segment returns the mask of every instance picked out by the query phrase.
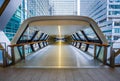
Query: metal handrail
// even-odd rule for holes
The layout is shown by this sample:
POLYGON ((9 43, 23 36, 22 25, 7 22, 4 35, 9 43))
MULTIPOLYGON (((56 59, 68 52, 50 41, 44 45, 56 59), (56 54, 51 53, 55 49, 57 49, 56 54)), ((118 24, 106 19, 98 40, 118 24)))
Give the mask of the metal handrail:
POLYGON ((22 49, 23 53, 21 58, 20 59, 20 60, 25 59, 25 51, 24 46, 30 44, 30 45, 33 44, 44 42, 49 42, 47 41, 39 41, 35 42, 29 42, 17 44, 12 44, 7 46, 8 49, 10 46, 11 50, 11 54, 12 58, 11 56, 12 60, 12 64, 15 64, 16 63, 15 56, 14 47, 22 46, 22 49))
POLYGON ((109 46, 109 44, 103 44, 91 42, 81 41, 72 41, 74 42, 78 42, 86 44, 90 44, 100 46, 109 46))
MULTIPOLYGON (((103 62, 103 64, 107 64, 107 46, 108 48, 109 44, 103 44, 92 42, 80 41, 71 41, 74 42, 81 43, 90 45, 94 45, 94 54, 93 55, 94 59, 97 59, 103 62), (101 46, 105 49, 103 51, 104 55, 103 53, 103 59, 102 60, 97 57, 97 50, 96 52, 97 46, 101 46)), ((87 46, 86 48, 88 49, 87 46)), ((76 45, 75 46, 76 48, 76 45)), ((80 46, 81 46, 81 45, 80 44, 80 46)))
POLYGON ((116 41, 112 42, 108 42, 111 44, 111 55, 109 59, 110 60, 110 64, 112 67, 119 66, 120 66, 120 64, 117 64, 116 66, 115 61, 116 56, 120 54, 120 47, 115 46, 117 47, 113 47, 115 43, 120 43, 120 42, 114 42, 116 41), (116 50, 116 51, 115 52, 115 50, 116 50))

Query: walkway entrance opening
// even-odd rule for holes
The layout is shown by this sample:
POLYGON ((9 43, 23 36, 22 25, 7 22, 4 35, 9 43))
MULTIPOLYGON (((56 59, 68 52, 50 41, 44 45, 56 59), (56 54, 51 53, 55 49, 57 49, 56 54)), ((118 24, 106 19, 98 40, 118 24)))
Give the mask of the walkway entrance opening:
POLYGON ((30 66, 45 67, 58 67, 60 68, 65 67, 69 67, 78 68, 84 66, 98 66, 102 64, 100 63, 106 64, 106 50, 105 52, 108 43, 106 39, 95 22, 91 19, 87 17, 75 16, 52 16, 54 17, 49 16, 45 17, 34 17, 27 20, 23 23, 12 41, 12 44, 14 44, 10 46, 12 50, 12 55, 13 59, 12 60, 13 64, 15 64, 17 60, 21 59, 25 59, 25 61, 21 61, 23 62, 17 64, 16 66, 26 66, 32 67, 30 66), (100 61, 96 60, 99 59, 100 61))

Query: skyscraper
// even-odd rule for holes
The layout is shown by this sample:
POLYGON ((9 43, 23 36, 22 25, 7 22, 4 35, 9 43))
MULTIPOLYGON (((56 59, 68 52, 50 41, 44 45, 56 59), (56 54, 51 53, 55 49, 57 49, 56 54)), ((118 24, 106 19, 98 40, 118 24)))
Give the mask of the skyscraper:
MULTIPOLYGON (((109 41, 115 41, 119 39, 120 37, 120 27, 119 29, 120 23, 120 0, 95 0, 93 3, 89 4, 89 6, 85 9, 85 13, 83 14, 82 11, 83 10, 81 10, 81 14, 86 16, 88 16, 94 19, 98 24, 104 34, 109 41)), ((81 9, 83 9, 85 7, 81 5, 81 9)))
POLYGON ((10 40, 12 40, 12 39, 17 31, 21 23, 26 19, 30 17, 37 16, 43 16, 50 15, 50 10, 49 12, 50 7, 49 4, 49 0, 23 0, 21 4, 14 14, 9 21, 4 30, 5 33, 10 40))
POLYGON ((50 10, 49 1, 50 0, 27 0, 27 11, 28 17, 39 16, 43 16, 50 15, 49 8, 50 10))
POLYGON ((117 40, 120 38, 120 0, 107 0, 107 4, 108 2, 107 7, 107 21, 111 22, 111 26, 112 32, 111 31, 112 35, 110 36, 111 38, 111 40, 114 40, 112 41, 117 40))
POLYGON ((21 22, 21 6, 19 6, 17 10, 16 10, 14 14, 9 21, 4 29, 4 33, 5 33, 9 40, 13 40, 12 39, 19 27, 21 22))
POLYGON ((77 15, 77 0, 50 0, 51 7, 52 15, 77 15))
POLYGON ((88 16, 87 13, 88 15, 88 11, 92 3, 93 5, 95 0, 80 0, 80 15, 83 16, 88 16))

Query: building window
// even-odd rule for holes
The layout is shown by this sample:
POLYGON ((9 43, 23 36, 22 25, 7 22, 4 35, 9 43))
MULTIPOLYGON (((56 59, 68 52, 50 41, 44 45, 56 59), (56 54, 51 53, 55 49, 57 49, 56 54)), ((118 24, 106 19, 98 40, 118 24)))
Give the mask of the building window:
POLYGON ((112 9, 120 9, 120 5, 109 5, 109 8, 112 9))
POLYGON ((114 22, 114 26, 120 26, 120 22, 114 22))
POLYGON ((120 33, 120 28, 115 28, 114 31, 114 33, 120 33))
POLYGON ((109 15, 120 15, 120 11, 109 11, 109 15))
POLYGON ((102 23, 106 21, 106 18, 101 20, 100 19, 99 23, 102 23))
POLYGON ((109 24, 108 25, 108 26, 112 26, 112 23, 111 23, 109 24))
POLYGON ((118 36, 114 36, 114 40, 118 40, 120 37, 118 36))
POLYGON ((120 2, 120 0, 115 0, 115 2, 120 2))
POLYGON ((120 2, 120 0, 109 0, 109 2, 120 2))
POLYGON ((113 2, 115 0, 109 0, 109 2, 113 2))

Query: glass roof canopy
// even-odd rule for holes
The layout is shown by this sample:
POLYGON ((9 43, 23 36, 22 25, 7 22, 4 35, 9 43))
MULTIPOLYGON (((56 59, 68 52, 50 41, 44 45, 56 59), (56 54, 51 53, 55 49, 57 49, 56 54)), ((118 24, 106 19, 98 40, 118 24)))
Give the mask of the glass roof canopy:
POLYGON ((74 39, 73 40, 85 41, 101 43, 107 44, 107 41, 105 37, 95 22, 91 19, 87 17, 77 16, 41 16, 37 17, 34 17, 30 18, 23 22, 23 23, 17 32, 15 36, 12 41, 13 44, 25 42, 37 41, 42 40, 46 40, 51 36, 56 36, 54 37, 58 38, 60 33, 63 38, 66 36, 70 36, 74 39))

